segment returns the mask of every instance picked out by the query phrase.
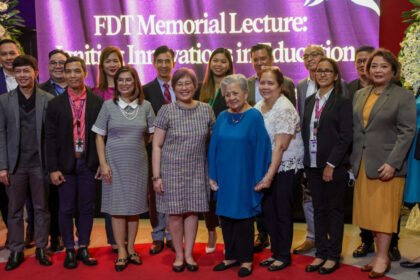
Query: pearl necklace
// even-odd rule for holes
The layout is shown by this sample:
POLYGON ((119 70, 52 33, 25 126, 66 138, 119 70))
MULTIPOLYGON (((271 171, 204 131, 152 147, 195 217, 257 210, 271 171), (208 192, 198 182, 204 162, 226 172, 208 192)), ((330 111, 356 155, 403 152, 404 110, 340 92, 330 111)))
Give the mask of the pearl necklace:
POLYGON ((137 116, 139 111, 139 106, 137 106, 136 109, 132 110, 130 111, 132 112, 128 112, 124 109, 120 108, 120 110, 122 114, 126 119, 132 121, 130 120, 134 120, 137 116))

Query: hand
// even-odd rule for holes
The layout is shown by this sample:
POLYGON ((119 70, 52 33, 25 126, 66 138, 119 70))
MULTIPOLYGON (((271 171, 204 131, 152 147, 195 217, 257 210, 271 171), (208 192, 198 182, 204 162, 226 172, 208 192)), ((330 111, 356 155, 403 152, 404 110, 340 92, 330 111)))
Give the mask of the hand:
POLYGON ((164 192, 164 190, 162 180, 161 178, 154 180, 153 183, 153 188, 155 192, 159 194, 163 194, 164 192))
POLYGON ((102 180, 101 171, 100 170, 100 166, 98 166, 97 171, 95 175, 95 179, 98 180, 102 180))
POLYGON ((100 176, 107 184, 111 184, 112 182, 112 173, 111 169, 108 164, 104 163, 106 164, 100 165, 100 170, 101 175, 100 176))
POLYGON ((261 191, 262 189, 266 189, 270 187, 272 182, 272 178, 266 175, 254 188, 255 191, 261 191))
POLYGON ((395 168, 386 163, 384 163, 378 170, 379 175, 379 179, 383 181, 387 181, 393 178, 395 174, 395 168))
POLYGON ((211 190, 216 191, 217 191, 219 187, 218 186, 216 182, 214 180, 210 179, 209 178, 209 182, 211 190))
POLYGON ((8 170, 1 170, 0 173, 0 182, 7 186, 9 186, 10 182, 9 181, 9 177, 8 170))
POLYGON ((50 179, 53 185, 58 186, 64 182, 65 182, 65 179, 61 171, 56 171, 51 173, 50 174, 50 179))
POLYGON ((333 176, 334 168, 327 164, 324 169, 323 172, 323 179, 325 182, 329 182, 333 180, 333 176))

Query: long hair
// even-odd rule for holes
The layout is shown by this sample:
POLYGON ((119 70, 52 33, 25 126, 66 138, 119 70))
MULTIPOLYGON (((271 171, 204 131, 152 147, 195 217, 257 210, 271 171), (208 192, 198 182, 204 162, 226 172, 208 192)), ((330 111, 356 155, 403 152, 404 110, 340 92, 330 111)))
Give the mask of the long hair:
POLYGON ((132 101, 136 99, 137 99, 138 104, 142 104, 142 103, 144 99, 144 94, 140 80, 137 71, 133 68, 129 66, 122 66, 122 67, 118 69, 116 73, 114 78, 115 88, 114 94, 113 101, 116 105, 118 100, 121 95, 118 89, 117 82, 121 74, 127 72, 131 74, 134 80, 134 90, 131 98, 129 99, 132 101))
POLYGON ((216 48, 212 53, 209 59, 209 61, 207 65, 205 76, 201 87, 199 98, 200 101, 207 103, 212 99, 214 98, 215 92, 216 91, 213 71, 211 69, 211 62, 213 58, 216 54, 224 54, 229 64, 229 68, 225 75, 226 76, 230 75, 234 73, 233 61, 232 60, 231 53, 225 48, 216 48))
POLYGON ((123 59, 121 51, 118 47, 112 46, 108 46, 102 50, 100 57, 99 65, 98 82, 98 88, 102 91, 107 90, 109 86, 106 74, 104 70, 104 63, 107 58, 113 53, 116 53, 121 64, 122 67, 123 63, 123 59))

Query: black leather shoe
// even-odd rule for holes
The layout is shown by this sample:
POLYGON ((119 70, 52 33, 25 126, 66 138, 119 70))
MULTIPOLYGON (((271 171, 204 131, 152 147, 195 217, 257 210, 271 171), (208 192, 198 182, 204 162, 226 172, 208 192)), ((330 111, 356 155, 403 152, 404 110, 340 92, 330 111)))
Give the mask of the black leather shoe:
POLYGON ((268 236, 266 233, 262 233, 260 232, 257 236, 257 237, 254 243, 254 252, 257 253, 262 252, 263 249, 269 246, 270 246, 269 239, 268 241, 268 236))
POLYGON ((82 261, 85 265, 90 266, 98 265, 97 264, 97 260, 91 256, 89 252, 87 247, 82 247, 78 249, 77 255, 77 259, 82 261))
POLYGON ((76 254, 75 249, 66 249, 66 256, 64 262, 64 267, 68 269, 73 269, 77 267, 77 265, 76 254))
POLYGON ((281 270, 289 266, 290 266, 290 262, 281 262, 283 263, 279 265, 275 265, 273 262, 268 268, 269 269, 267 270, 272 272, 281 270))
POLYGON ((27 228, 26 235, 24 243, 24 247, 27 249, 32 248, 35 246, 34 241, 34 234, 32 230, 28 230, 27 228))
POLYGON ((235 266, 239 266, 240 264, 240 263, 236 261, 232 263, 227 265, 223 262, 220 263, 213 268, 213 271, 223 271, 227 269, 235 266))
POLYGON ((398 246, 393 246, 389 248, 388 254, 390 261, 399 261, 401 260, 401 256, 398 246))
POLYGON ((374 251, 374 244, 361 243, 358 248, 353 251, 353 257, 355 258, 359 258, 367 256, 367 254, 375 252, 374 251))
POLYGON ((39 262, 41 265, 46 266, 51 266, 52 264, 50 256, 47 253, 46 249, 44 248, 36 248, 35 253, 36 258, 39 262))
POLYGON ((127 266, 129 261, 128 260, 127 258, 118 258, 115 262, 114 267, 116 271, 116 272, 120 272, 124 270, 127 266))
POLYGON ((175 252, 175 248, 173 246, 172 240, 166 240, 166 247, 170 249, 171 249, 171 251, 175 252))
POLYGON ((326 261, 327 260, 323 260, 320 264, 316 265, 312 265, 312 264, 306 266, 305 269, 306 272, 313 272, 317 271, 323 266, 326 261))
POLYGON ((275 260, 273 258, 269 258, 267 259, 266 259, 260 262, 259 265, 265 267, 267 267, 271 265, 275 260))
POLYGON ((190 264, 187 262, 186 261, 185 265, 188 271, 193 272, 199 271, 198 270, 198 264, 190 264))
POLYGON ((340 265, 339 262, 337 262, 330 268, 320 267, 318 271, 318 273, 323 275, 332 273, 339 268, 340 265))
POLYGON ((404 261, 400 263, 400 266, 406 268, 420 268, 420 263, 408 261, 404 261))
POLYGON ((159 240, 155 240, 155 242, 154 240, 152 246, 149 251, 149 252, 151 255, 155 255, 159 253, 163 250, 164 246, 164 245, 163 241, 159 240))
POLYGON ((16 252, 12 251, 8 259, 7 263, 5 267, 5 270, 8 271, 15 269, 20 266, 24 259, 24 255, 23 252, 16 252))
POLYGON ((172 270, 175 272, 179 273, 184 271, 185 265, 183 264, 179 265, 172 265, 172 270))
POLYGON ((58 237, 51 237, 50 241, 50 245, 49 250, 51 252, 55 252, 62 251, 64 248, 62 240, 60 236, 56 236, 58 237))
POLYGON ((241 267, 238 272, 238 276, 242 278, 245 277, 250 276, 252 273, 252 269, 249 269, 245 267, 241 267))

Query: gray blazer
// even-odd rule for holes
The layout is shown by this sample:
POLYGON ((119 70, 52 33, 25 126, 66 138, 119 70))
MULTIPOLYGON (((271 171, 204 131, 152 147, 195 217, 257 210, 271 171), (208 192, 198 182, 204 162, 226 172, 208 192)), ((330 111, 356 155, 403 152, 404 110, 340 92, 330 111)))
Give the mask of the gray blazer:
MULTIPOLYGON (((295 105, 296 107, 295 88, 293 81, 289 78, 285 76, 284 77, 284 81, 282 85, 282 87, 287 93, 286 97, 290 100, 294 107, 295 105)), ((256 76, 251 76, 253 77, 248 78, 247 83, 248 81, 248 101, 251 106, 253 106, 256 104, 255 95, 255 84, 256 76)))
MULTIPOLYGON (((5 94, 0 95, 0 170, 8 170, 10 174, 14 172, 17 164, 20 147, 20 120, 18 96, 17 88, 5 94)), ((37 139, 34 140, 38 146, 40 161, 42 164, 44 162, 43 151, 43 133, 46 111, 48 103, 53 97, 52 95, 38 88, 37 87, 35 92, 36 96, 35 106, 37 139)))
POLYGON ((372 179, 378 178, 378 168, 385 163, 389 164, 396 169, 396 176, 403 177, 406 173, 406 158, 416 130, 416 103, 414 95, 409 91, 394 84, 390 84, 379 97, 372 109, 366 127, 364 127, 363 120, 363 109, 366 101, 374 86, 366 87, 358 91, 353 100, 353 146, 351 160, 355 176, 359 174, 360 164, 363 156, 367 176, 372 179))

